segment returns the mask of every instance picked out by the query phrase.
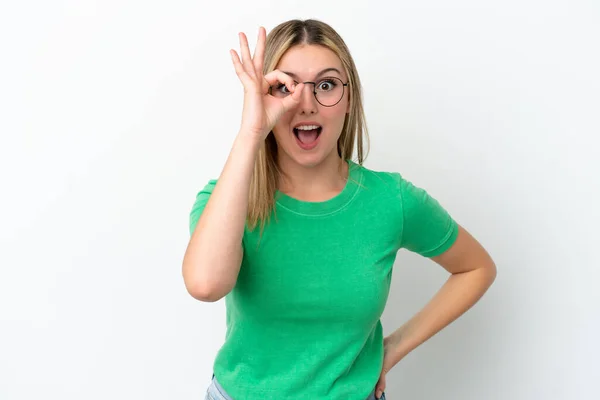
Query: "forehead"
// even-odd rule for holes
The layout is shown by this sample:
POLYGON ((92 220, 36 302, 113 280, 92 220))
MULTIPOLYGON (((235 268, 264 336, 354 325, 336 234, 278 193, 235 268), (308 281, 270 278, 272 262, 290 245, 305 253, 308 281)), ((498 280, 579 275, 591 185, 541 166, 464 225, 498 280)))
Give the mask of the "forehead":
MULTIPOLYGON (((344 75, 344 69, 338 56, 331 50, 325 47, 317 45, 297 45, 287 50, 281 58, 276 68, 283 71, 290 72, 300 77, 308 79, 312 78, 318 73, 327 68, 336 68, 344 75)), ((337 75, 334 71, 331 74, 337 75)))

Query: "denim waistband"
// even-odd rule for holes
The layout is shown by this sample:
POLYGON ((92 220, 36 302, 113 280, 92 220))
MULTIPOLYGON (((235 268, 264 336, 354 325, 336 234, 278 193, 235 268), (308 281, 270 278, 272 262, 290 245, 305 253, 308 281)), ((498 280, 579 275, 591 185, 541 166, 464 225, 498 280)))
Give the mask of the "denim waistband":
POLYGON ((216 388, 220 393, 221 396, 225 398, 225 400, 233 400, 221 386, 215 376, 213 372, 212 382, 216 388))
MULTIPOLYGON (((213 372, 212 378, 211 378, 213 383, 223 397, 227 400, 233 400, 222 387, 219 383, 217 379, 216 380, 215 375, 213 372)), ((375 389, 373 389, 373 390, 365 400, 382 400, 386 400, 385 392, 383 392, 381 397, 378 399, 377 398, 375 394, 375 389)))

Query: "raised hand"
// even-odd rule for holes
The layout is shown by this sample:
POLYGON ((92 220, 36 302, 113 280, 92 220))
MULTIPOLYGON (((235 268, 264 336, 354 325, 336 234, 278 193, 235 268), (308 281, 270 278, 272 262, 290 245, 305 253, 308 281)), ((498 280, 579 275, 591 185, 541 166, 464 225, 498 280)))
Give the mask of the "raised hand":
POLYGON ((264 27, 260 27, 256 49, 253 57, 251 57, 246 35, 242 32, 239 33, 242 61, 236 51, 231 48, 230 52, 235 70, 244 88, 244 102, 242 116, 241 130, 264 140, 275 125, 278 119, 287 111, 298 105, 304 84, 301 83, 295 86, 293 79, 288 75, 278 70, 274 70, 263 76, 264 55, 266 39, 266 31, 264 27), (276 98, 268 93, 270 87, 280 83, 284 84, 292 94, 283 98, 276 98))

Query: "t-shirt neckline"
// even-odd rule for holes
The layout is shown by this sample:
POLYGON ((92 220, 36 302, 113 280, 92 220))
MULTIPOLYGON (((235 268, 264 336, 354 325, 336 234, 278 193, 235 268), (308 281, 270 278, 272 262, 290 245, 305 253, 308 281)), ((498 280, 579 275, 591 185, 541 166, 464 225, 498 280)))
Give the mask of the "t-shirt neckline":
POLYGON ((276 203, 282 207, 298 214, 314 216, 320 216, 330 214, 338 211, 347 205, 354 197, 358 192, 359 187, 362 182, 361 166, 349 159, 346 159, 349 169, 348 178, 344 187, 337 195, 325 201, 313 202, 304 201, 297 199, 277 190, 275 194, 276 203))

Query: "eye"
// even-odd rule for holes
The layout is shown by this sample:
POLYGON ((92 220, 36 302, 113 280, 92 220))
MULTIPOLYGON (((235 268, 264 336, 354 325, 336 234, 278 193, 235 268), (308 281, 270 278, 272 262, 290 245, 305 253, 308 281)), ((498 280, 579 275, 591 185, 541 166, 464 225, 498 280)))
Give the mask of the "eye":
MULTIPOLYGON (((277 85, 273 87, 274 90, 278 92, 278 94, 291 94, 291 93, 288 89, 285 84, 281 83, 278 83, 277 85)), ((294 81, 296 85, 298 83, 294 81)))
POLYGON ((287 88, 284 84, 280 83, 273 88, 278 92, 288 94, 287 88))
POLYGON ((335 79, 324 79, 319 82, 317 86, 317 90, 326 92, 332 90, 338 85, 335 79))

